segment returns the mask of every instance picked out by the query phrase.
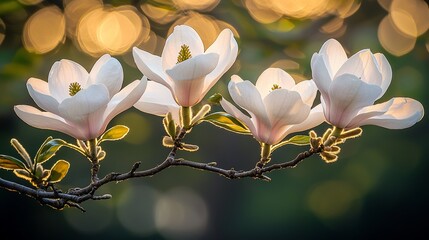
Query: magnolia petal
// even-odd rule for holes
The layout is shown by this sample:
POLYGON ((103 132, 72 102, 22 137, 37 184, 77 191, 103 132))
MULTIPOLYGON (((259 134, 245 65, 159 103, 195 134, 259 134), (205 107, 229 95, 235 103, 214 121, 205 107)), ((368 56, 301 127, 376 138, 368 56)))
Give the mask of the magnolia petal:
POLYGON ((55 62, 51 69, 49 73, 48 79, 49 91, 54 98, 59 102, 61 102, 66 98, 70 97, 69 90, 70 84, 75 82, 81 85, 82 88, 86 88, 87 84, 89 73, 79 64, 69 60, 63 59, 63 60, 55 62))
POLYGON ((215 53, 219 55, 218 63, 216 67, 212 72, 207 75, 205 79, 204 90, 204 96, 222 76, 225 72, 229 70, 234 63, 237 57, 238 51, 238 46, 233 34, 230 29, 224 29, 219 35, 213 44, 207 49, 205 53, 215 53))
POLYGON ((302 122, 298 124, 290 125, 286 125, 278 130, 275 134, 276 138, 272 138, 272 144, 276 144, 283 140, 285 137, 293 133, 299 132, 311 129, 323 123, 325 120, 322 104, 319 104, 311 110, 307 118, 302 122))
POLYGON ((322 107, 324 110, 325 118, 328 118, 329 117, 330 109, 330 105, 326 103, 326 102, 323 97, 324 96, 320 96, 320 99, 322 107))
POLYGON ((379 95, 382 90, 379 86, 366 83, 354 75, 349 74, 345 74, 337 77, 333 82, 329 91, 330 101, 330 111, 327 120, 335 126, 342 128, 346 127, 348 123, 352 120, 360 109, 367 106, 372 105, 379 95))
POLYGON ((86 89, 81 90, 75 95, 64 100, 59 106, 60 116, 69 121, 77 123, 87 121, 88 115, 100 109, 105 107, 109 101, 109 94, 107 89, 105 85, 100 84, 96 84, 90 86, 86 89))
POLYGON ((369 49, 365 49, 358 52, 348 59, 338 71, 334 78, 334 79, 338 76, 345 74, 350 74, 354 75, 364 82, 371 84, 380 86, 382 82, 382 75, 378 67, 378 64, 376 59, 369 49))
POLYGON ((318 105, 311 109, 311 110, 307 118, 302 122, 298 124, 293 125, 289 128, 287 130, 284 134, 283 138, 292 133, 300 132, 302 131, 311 129, 323 123, 325 120, 322 104, 318 104, 318 105))
POLYGON ((109 91, 109 96, 111 97, 115 94, 121 89, 123 81, 123 70, 121 65, 117 59, 113 58, 109 55, 105 54, 95 63, 90 73, 90 78, 91 84, 104 84, 109 91))
POLYGON ((223 98, 222 99, 220 102, 221 105, 224 110, 231 115, 240 120, 246 125, 254 136, 259 140, 260 140, 257 135, 258 135, 257 129, 256 128, 252 120, 246 115, 232 104, 223 98))
POLYGON ((231 96, 234 102, 247 111, 256 122, 256 118, 257 119, 266 123, 269 124, 269 120, 266 112, 264 104, 261 98, 260 94, 254 85, 249 81, 243 81, 238 75, 233 75, 228 85, 228 89, 231 96))
POLYGON ((166 70, 167 75, 174 81, 174 94, 179 105, 184 106, 192 106, 198 103, 204 96, 202 95, 204 86, 204 77, 209 73, 215 69, 218 61, 219 55, 215 53, 209 53, 207 54, 202 54, 175 65, 172 69, 166 70))
POLYGON ((267 124, 268 128, 264 129, 263 126, 257 126, 262 128, 261 132, 259 134, 265 143, 270 144, 275 144, 281 141, 283 132, 282 130, 293 124, 297 124, 305 120, 308 115, 310 111, 310 106, 306 105, 301 99, 299 93, 285 89, 279 89, 268 94, 264 100, 264 102, 268 116, 270 120, 270 124, 267 124))
POLYGON ((265 98, 269 93, 273 91, 274 84, 275 85, 276 85, 282 89, 291 89, 295 86, 295 82, 294 80, 288 73, 281 69, 277 68, 268 68, 261 74, 256 82, 256 87, 259 92, 260 93, 262 98, 265 98))
POLYGON ((328 72, 331 79, 332 79, 340 68, 347 60, 347 56, 343 48, 339 42, 337 40, 333 39, 328 39, 322 46, 319 52, 319 55, 321 55, 327 67, 328 72))
POLYGON ((179 112, 180 107, 175 101, 170 90, 166 87, 156 82, 152 81, 148 81, 146 89, 142 96, 133 106, 143 112, 159 116, 164 116, 173 109, 177 109, 179 112))
POLYGON ((56 115, 49 112, 43 112, 31 106, 23 105, 18 105, 13 108, 18 117, 24 121, 24 122, 33 127, 43 129, 53 130, 65 133, 77 139, 85 139, 85 132, 81 131, 81 129, 76 126, 71 125, 62 118, 56 115))
POLYGON ((313 80, 306 80, 300 82, 292 88, 290 89, 293 91, 295 91, 299 93, 304 103, 305 103, 311 107, 317 94, 317 87, 313 80))
POLYGON ((413 99, 409 98, 393 98, 393 103, 386 112, 382 115, 375 116, 361 122, 361 125, 375 125, 386 128, 391 129, 402 129, 407 128, 412 126, 423 118, 424 114, 424 109, 421 103, 413 99))
POLYGON ((172 84, 168 77, 162 68, 162 62, 161 57, 151 54, 135 47, 133 49, 133 54, 134 60, 139 70, 150 80, 155 81, 164 85, 170 88, 172 84))
POLYGON ((378 65, 380 71, 382 75, 382 80, 381 85, 382 91, 379 97, 380 98, 384 95, 390 84, 392 79, 392 69, 388 61, 384 55, 380 53, 377 53, 373 55, 376 58, 378 65))
POLYGON ((392 99, 388 101, 383 103, 369 106, 362 108, 346 127, 347 128, 353 128, 361 126, 361 122, 369 118, 380 115, 384 114, 390 108, 394 101, 394 99, 392 99))
POLYGON ((147 84, 146 78, 142 78, 141 80, 136 80, 131 83, 125 87, 119 92, 115 94, 108 104, 103 116, 99 121, 103 125, 101 125, 100 129, 105 130, 108 124, 114 117, 133 106, 141 97, 145 91, 147 84))
POLYGON ((306 119, 310 111, 310 106, 303 102, 299 93, 285 89, 278 89, 268 94, 264 100, 264 104, 273 129, 281 127, 283 125, 289 125, 296 124, 300 123, 306 119))
POLYGON ((203 53, 204 53, 204 46, 202 41, 197 32, 192 28, 188 26, 184 25, 178 25, 180 26, 175 26, 173 32, 167 39, 161 56, 162 60, 162 69, 170 69, 176 65, 177 63, 179 53, 183 45, 187 45, 191 53, 192 57, 195 57, 203 53))
POLYGON ((315 83, 326 103, 327 104, 329 105, 329 89, 333 79, 330 75, 328 68, 326 65, 325 61, 323 60, 323 56, 315 53, 312 57, 311 62, 312 76, 313 80, 315 83))
POLYGON ((176 83, 179 81, 184 81, 194 79, 199 79, 206 76, 209 73, 216 67, 219 57, 219 55, 215 53, 209 53, 207 54, 202 54, 195 57, 182 62, 175 65, 173 68, 166 70, 167 75, 176 83))
POLYGON ((59 104, 57 100, 50 95, 48 83, 39 79, 34 78, 30 78, 27 82, 27 88, 30 95, 37 105, 44 110, 56 114, 58 114, 58 108, 59 104))

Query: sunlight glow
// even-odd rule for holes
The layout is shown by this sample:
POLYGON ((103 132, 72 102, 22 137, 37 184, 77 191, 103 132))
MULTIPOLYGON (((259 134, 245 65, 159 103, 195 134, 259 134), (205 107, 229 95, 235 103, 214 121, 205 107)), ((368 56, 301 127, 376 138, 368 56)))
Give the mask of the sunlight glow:
POLYGON ((134 7, 125 5, 117 8, 97 8, 84 15, 79 22, 77 26, 77 37, 78 43, 82 50, 91 55, 95 56, 99 56, 105 53, 108 53, 112 55, 119 55, 129 51, 134 46, 144 41, 149 37, 150 29, 150 25, 148 19, 139 13, 134 7))
POLYGON ((429 28, 429 9, 428 5, 425 1, 419 0, 379 0, 378 3, 390 13, 380 22, 378 32, 378 37, 381 44, 384 48, 392 54, 397 56, 401 56, 413 50, 416 43, 416 38, 425 33, 429 28))
POLYGON ((59 8, 55 6, 51 6, 49 7, 45 7, 38 11, 29 18, 24 27, 23 34, 23 38, 22 36, 24 46, 29 52, 38 53, 40 54, 49 52, 55 48, 61 43, 65 41, 65 18, 63 14, 59 8))
POLYGON ((195 12, 191 12, 186 15, 180 18, 169 28, 168 35, 172 33, 175 26, 180 25, 187 25, 195 29, 201 38, 204 44, 205 48, 209 47, 216 39, 219 34, 223 29, 228 28, 233 32, 235 37, 239 37, 236 29, 231 25, 224 22, 218 20, 210 16, 202 14, 195 12))
POLYGON ((209 11, 211 10, 219 4, 220 0, 173 0, 174 3, 177 8, 183 10, 190 10, 209 11))
POLYGON ((296 19, 316 19, 331 14, 333 14, 339 17, 344 18, 348 17, 355 13, 360 8, 360 2, 353 0, 339 1, 317 0, 296 1, 294 0, 246 0, 242 3, 247 9, 252 17, 257 21, 264 24, 275 22, 284 16, 284 17, 296 19))
POLYGON ((404 34, 398 33, 390 17, 386 16, 379 25, 378 32, 378 37, 381 44, 384 48, 392 54, 397 56, 401 56, 411 51, 414 47, 416 42, 416 38, 408 36, 404 34))

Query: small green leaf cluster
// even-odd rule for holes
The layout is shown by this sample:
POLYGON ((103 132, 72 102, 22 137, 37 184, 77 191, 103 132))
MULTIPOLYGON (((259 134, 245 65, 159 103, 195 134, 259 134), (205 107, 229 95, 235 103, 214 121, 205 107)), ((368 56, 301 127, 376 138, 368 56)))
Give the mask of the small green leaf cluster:
POLYGON ((49 169, 44 168, 43 164, 53 157, 60 148, 66 145, 66 142, 60 139, 53 139, 52 137, 48 137, 40 147, 33 159, 29 155, 26 150, 17 139, 11 139, 11 144, 20 155, 24 161, 22 161, 14 157, 5 155, 0 155, 0 168, 8 170, 12 170, 17 177, 27 180, 33 185, 37 187, 42 187, 59 182, 66 176, 70 166, 69 162, 63 160, 59 160, 49 169))

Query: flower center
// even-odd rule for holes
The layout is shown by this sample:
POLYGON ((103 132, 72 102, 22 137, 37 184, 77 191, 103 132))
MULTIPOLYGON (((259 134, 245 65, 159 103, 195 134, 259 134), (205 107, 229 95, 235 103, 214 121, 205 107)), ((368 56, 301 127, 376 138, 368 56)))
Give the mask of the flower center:
POLYGON ((69 87, 69 94, 70 96, 74 96, 76 94, 81 90, 82 90, 81 85, 79 83, 75 82, 74 82, 70 84, 69 87))
POLYGON ((192 56, 188 45, 184 44, 181 47, 180 51, 179 51, 177 59, 177 63, 175 64, 182 62, 191 58, 192 58, 192 56))
POLYGON ((272 88, 270 89, 273 91, 277 89, 281 89, 281 87, 277 84, 273 84, 272 88))

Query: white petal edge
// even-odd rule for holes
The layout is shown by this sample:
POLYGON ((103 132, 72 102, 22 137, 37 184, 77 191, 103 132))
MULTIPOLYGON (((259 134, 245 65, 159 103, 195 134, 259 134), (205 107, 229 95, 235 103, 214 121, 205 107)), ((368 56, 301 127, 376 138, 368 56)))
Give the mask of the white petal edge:
POLYGON ((170 90, 163 85, 153 81, 148 81, 146 89, 142 97, 133 105, 140 111, 159 116, 164 116, 173 109, 177 109, 179 112, 180 107, 175 101, 170 90))
POLYGON ((123 70, 121 65, 117 59, 113 58, 110 55, 106 54, 99 58, 99 59, 94 65, 90 73, 90 78, 91 84, 104 84, 109 91, 109 96, 111 97, 115 94, 121 89, 123 81, 123 70))
POLYGON ((99 131, 104 131, 111 120, 116 116, 122 112, 130 108, 140 99, 144 92, 147 85, 147 81, 145 77, 140 80, 136 80, 131 83, 125 87, 119 92, 115 95, 113 97, 108 104, 103 116, 99 121, 102 124, 99 131))
POLYGON ((291 90, 299 93, 304 103, 305 103, 311 107, 317 94, 317 87, 313 80, 304 80, 295 85, 291 90))
POLYGON ((246 115, 236 107, 232 104, 223 98, 222 99, 220 102, 221 105, 224 110, 228 113, 241 121, 248 127, 252 134, 253 135, 259 140, 257 135, 258 135, 257 129, 256 128, 252 120, 246 115))
POLYGON ((374 125, 390 129, 402 129, 407 128, 412 126, 418 122, 423 118, 424 114, 424 110, 423 106, 420 102, 410 98, 394 98, 394 102, 389 109, 385 114, 373 117, 361 122, 362 125, 374 125))
POLYGON ((362 125, 361 122, 373 117, 380 115, 382 115, 387 111, 389 110, 394 101, 394 99, 390 99, 389 101, 382 103, 369 106, 362 108, 357 114, 345 128, 353 128, 358 127, 362 125))
POLYGON ((52 130, 61 132, 71 136, 77 139, 88 140, 83 132, 76 126, 71 125, 67 123, 64 119, 56 115, 49 112, 43 112, 31 106, 25 105, 18 105, 13 108, 15 112, 19 118, 29 125, 36 128, 52 130))
POLYGON ((354 75, 363 81, 369 84, 381 86, 382 80, 382 75, 379 69, 377 60, 376 59, 369 49, 365 49, 358 52, 349 58, 341 67, 335 75, 334 79, 344 74, 350 74, 354 75))
POLYGON ((331 79, 332 79, 340 68, 347 60, 347 56, 342 46, 337 40, 333 39, 328 39, 322 46, 319 52, 319 54, 323 56, 323 59, 327 67, 327 69, 331 79))
POLYGON ((37 105, 44 110, 56 114, 58 114, 58 108, 59 104, 57 100, 53 97, 51 95, 50 96, 48 83, 42 80, 34 78, 30 78, 27 82, 27 88, 30 95, 37 105))
POLYGON ((216 67, 212 72, 207 75, 205 79, 204 90, 204 96, 215 84, 230 68, 234 63, 237 57, 238 53, 238 45, 231 30, 229 29, 224 29, 219 35, 213 44, 207 49, 205 53, 214 53, 219 54, 219 58, 218 63, 216 67))
POLYGON ((152 54, 138 48, 134 46, 133 50, 133 54, 134 60, 139 70, 150 80, 158 82, 171 89, 172 83, 169 79, 162 67, 162 62, 161 57, 152 54))
POLYGON ((375 59, 376 58, 378 65, 380 71, 382 75, 382 80, 381 85, 382 91, 379 97, 380 98, 384 95, 390 85, 392 78, 392 69, 390 64, 387 59, 384 55, 380 53, 378 53, 374 54, 375 59))
POLYGON ((312 78, 325 101, 325 102, 328 106, 330 102, 329 97, 329 90, 331 83, 332 85, 333 78, 330 76, 329 71, 323 59, 323 56, 315 53, 312 57, 311 62, 312 78))
POLYGON ((266 112, 264 104, 260 94, 254 85, 249 81, 243 81, 238 75, 233 75, 228 85, 228 89, 231 96, 234 102, 249 113, 254 121, 258 120, 259 121, 263 121, 264 123, 269 125, 270 122, 266 112))

